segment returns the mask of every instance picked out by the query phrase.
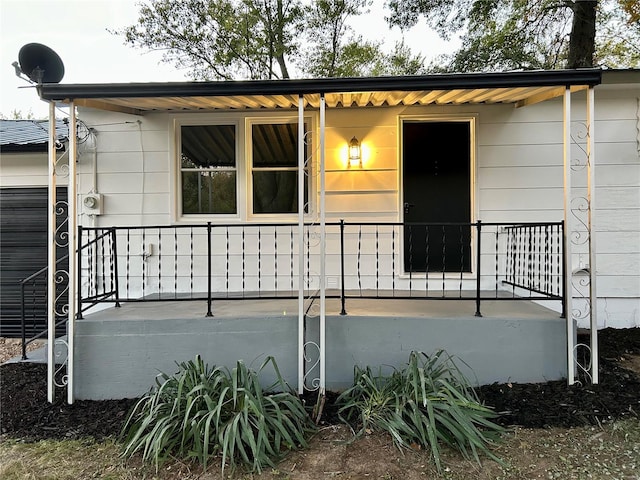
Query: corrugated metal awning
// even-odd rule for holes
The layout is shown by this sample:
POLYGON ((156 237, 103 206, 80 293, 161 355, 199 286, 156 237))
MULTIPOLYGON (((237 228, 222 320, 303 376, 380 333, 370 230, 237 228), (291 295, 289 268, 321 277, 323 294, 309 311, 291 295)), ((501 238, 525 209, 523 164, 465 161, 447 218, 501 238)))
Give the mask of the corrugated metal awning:
POLYGON ((365 107, 369 106, 490 104, 507 103, 524 106, 560 96, 568 86, 573 90, 580 90, 601 83, 601 71, 597 69, 430 75, 397 77, 341 78, 302 80, 277 80, 210 82, 96 84, 78 84, 74 85, 46 84, 38 87, 42 99, 63 102, 74 101, 76 105, 135 114, 158 111, 172 112, 258 109, 297 109, 299 95, 303 97, 306 107, 318 108, 321 94, 325 95, 326 103, 329 108, 365 107))

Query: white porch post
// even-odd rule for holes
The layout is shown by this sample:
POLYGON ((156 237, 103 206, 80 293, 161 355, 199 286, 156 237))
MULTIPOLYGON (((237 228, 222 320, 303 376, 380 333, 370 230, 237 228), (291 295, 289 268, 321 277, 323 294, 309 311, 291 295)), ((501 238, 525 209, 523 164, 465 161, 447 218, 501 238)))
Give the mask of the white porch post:
POLYGON ((597 310, 596 271, 596 250, 595 231, 592 220, 594 208, 595 192, 595 139, 594 135, 595 117, 595 106, 594 89, 591 85, 587 91, 587 180, 587 192, 589 243, 589 273, 590 277, 589 288, 590 318, 591 377, 593 384, 599 384, 598 333, 597 310))
POLYGON ((76 264, 78 243, 77 234, 77 194, 76 190, 77 180, 76 175, 77 143, 76 126, 77 122, 74 102, 70 102, 69 107, 69 154, 68 163, 69 167, 68 188, 68 232, 69 236, 68 249, 68 317, 67 340, 67 402, 71 405, 74 401, 74 363, 75 339, 76 299, 77 271, 76 264))
POLYGON ((47 394, 48 402, 53 403, 55 394, 55 330, 56 316, 55 311, 56 289, 55 275, 56 269, 56 162, 56 139, 55 102, 49 102, 49 127, 48 160, 49 164, 48 189, 48 259, 47 312, 47 343, 47 394))
POLYGON ((572 232, 570 215, 571 209, 571 92, 570 87, 566 86, 563 99, 563 148, 564 180, 563 184, 564 188, 564 224, 565 290, 567 345, 567 378, 569 385, 575 384, 575 360, 574 356, 575 342, 575 330, 573 318, 572 299, 573 294, 572 281, 572 268, 571 241, 570 237, 572 232))
POLYGON ((299 95, 298 108, 298 250, 298 353, 298 393, 302 395, 304 388, 304 169, 305 165, 304 144, 304 100, 302 95, 299 95))
POLYGON ((320 393, 324 394, 326 386, 325 358, 326 322, 326 268, 325 264, 326 260, 326 228, 325 205, 325 115, 325 98, 323 93, 320 98, 320 182, 320 203, 319 207, 321 231, 320 248, 320 354, 320 393))

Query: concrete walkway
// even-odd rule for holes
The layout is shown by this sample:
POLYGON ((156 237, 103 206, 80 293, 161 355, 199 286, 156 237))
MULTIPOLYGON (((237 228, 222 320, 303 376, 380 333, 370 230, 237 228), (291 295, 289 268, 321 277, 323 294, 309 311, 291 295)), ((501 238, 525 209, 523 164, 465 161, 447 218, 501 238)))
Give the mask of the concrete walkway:
MULTIPOLYGON (((42 346, 35 349, 27 352, 27 359, 23 360, 21 354, 6 361, 2 364, 17 363, 47 363, 47 352, 48 342, 45 342, 42 346)), ((60 352, 63 357, 66 357, 66 347, 64 344, 61 346, 64 350, 60 352)), ((66 340, 66 336, 64 336, 59 338, 66 340)))

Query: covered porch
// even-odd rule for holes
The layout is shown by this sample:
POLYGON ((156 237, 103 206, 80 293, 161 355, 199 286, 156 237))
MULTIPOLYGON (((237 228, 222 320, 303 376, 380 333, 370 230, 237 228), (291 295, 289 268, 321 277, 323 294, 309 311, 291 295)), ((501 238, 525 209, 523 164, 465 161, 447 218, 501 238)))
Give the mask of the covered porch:
MULTIPOLYGON (((566 376, 570 384, 577 380, 576 320, 586 321, 591 331, 589 379, 597 383, 597 322, 591 304, 595 297, 595 260, 591 230, 593 175, 593 86, 600 82, 600 70, 444 75, 389 78, 165 84, 75 85, 41 85, 40 96, 53 104, 64 102, 71 106, 70 128, 76 130, 75 108, 80 106, 95 125, 131 125, 140 132, 142 195, 140 215, 131 213, 122 199, 139 187, 112 174, 112 193, 99 185, 98 164, 94 161, 93 186, 80 192, 70 185, 68 217, 70 263, 68 319, 68 400, 87 396, 76 382, 95 383, 104 360, 119 361, 106 353, 118 343, 118 328, 138 330, 148 347, 140 361, 126 362, 141 371, 160 368, 153 351, 175 338, 190 338, 183 347, 193 355, 193 345, 206 352, 205 331, 223 345, 237 345, 231 352, 248 360, 267 348, 286 353, 287 377, 298 388, 340 388, 355 364, 397 363, 412 349, 444 348, 465 360, 479 351, 471 366, 483 383, 514 378, 504 372, 497 378, 485 373, 513 362, 507 355, 537 344, 527 364, 537 366, 537 375, 513 367, 521 381, 566 376), (412 181, 424 172, 411 172, 411 155, 420 155, 420 136, 424 125, 444 124, 451 147, 460 139, 465 187, 456 189, 457 201, 423 201, 436 220, 412 219, 416 200, 424 200, 431 191, 412 181), (273 223, 260 221, 266 211, 250 190, 266 167, 257 163, 257 134, 288 130, 298 134, 287 145, 297 145, 297 165, 277 166, 285 173, 297 172, 296 207, 273 223), (201 168, 183 142, 201 122, 237 129, 233 164, 201 168), (162 305, 192 305, 185 300, 205 300, 205 317, 153 319, 95 320, 106 313, 84 310, 100 303, 120 304, 120 312, 162 299, 162 305), (202 184, 222 171, 248 193, 221 207, 225 217, 202 213, 202 184), (218 308, 236 297, 245 302, 273 302, 276 306, 267 331, 282 332, 285 343, 255 327, 261 320, 238 313, 232 322, 219 317, 218 308), (501 188, 519 175, 521 166, 548 160, 548 154, 563 161, 542 174, 520 200, 518 189, 501 188), (167 211, 149 209, 145 187, 151 160, 167 169, 154 177, 169 190, 153 196, 167 202, 167 211), (366 131, 372 140, 342 164, 342 143, 356 130, 366 131), (586 108, 584 132, 572 133, 571 98, 582 91, 586 108), (545 107, 529 116, 520 112, 559 97, 556 110, 545 107), (536 133, 537 137, 510 144, 510 131, 536 133), (190 178, 197 179, 192 201, 179 196, 189 185, 190 178), (551 171, 563 178, 560 197, 556 183, 545 176, 551 171), (317 362, 307 366, 308 348, 317 348, 317 362), (158 154, 149 154, 144 139, 153 137, 158 154), (533 302, 555 301, 554 310, 546 310, 533 302), (548 112, 562 128, 544 124, 548 112), (581 169, 572 155, 572 144, 580 153, 581 169), (385 312, 384 303, 408 314, 385 312), (477 137, 494 138, 480 149, 477 137), (493 174, 497 150, 503 164, 493 174), (454 305, 472 306, 469 313, 455 310, 454 305), (297 128, 262 127, 277 122, 297 128), (101 349, 84 348, 100 338, 101 349), (350 309, 353 301, 362 308, 358 316, 350 309), (86 336, 97 324, 106 331, 86 336), (499 313, 509 303, 516 312, 499 313), (280 305, 288 305, 287 315, 279 314, 280 305), (535 335, 526 329, 546 326, 535 335), (89 224, 77 225, 82 214, 89 224), (360 302, 371 302, 369 313, 360 302)), ((109 149, 121 155, 132 141, 114 134, 109 149)), ((87 138, 99 139, 90 125, 83 125, 87 138)), ((78 157, 75 136, 69 151, 71 160, 78 157)), ((50 307, 50 346, 56 314, 50 307)), ((69 176, 76 178, 76 162, 69 161, 69 176)), ((50 257, 50 271, 55 271, 55 252, 50 257)), ((55 291, 55 278, 49 278, 50 293, 55 291)), ((446 195, 446 184, 433 182, 446 195)), ((55 187, 55 152, 51 176, 55 187)))

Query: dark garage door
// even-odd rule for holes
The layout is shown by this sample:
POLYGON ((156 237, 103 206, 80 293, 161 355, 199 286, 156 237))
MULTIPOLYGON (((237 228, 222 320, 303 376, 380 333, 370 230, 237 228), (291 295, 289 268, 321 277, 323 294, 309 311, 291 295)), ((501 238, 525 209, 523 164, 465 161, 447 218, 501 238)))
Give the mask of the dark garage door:
MULTIPOLYGON (((36 188, 0 188, 0 336, 16 337, 21 335, 21 291, 19 282, 47 265, 47 218, 48 192, 46 187, 36 188)), ((28 285, 26 289, 26 305, 25 312, 27 331, 29 337, 46 330, 46 276, 42 275, 36 285, 28 285)), ((57 191, 57 200, 66 200, 66 187, 59 187, 57 191)), ((58 258, 66 254, 66 249, 60 248, 58 252, 58 258)), ((68 269, 66 264, 61 268, 68 269)))

